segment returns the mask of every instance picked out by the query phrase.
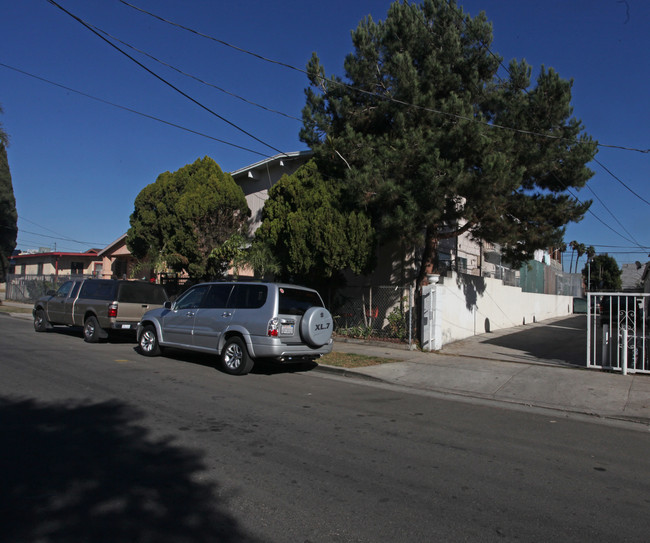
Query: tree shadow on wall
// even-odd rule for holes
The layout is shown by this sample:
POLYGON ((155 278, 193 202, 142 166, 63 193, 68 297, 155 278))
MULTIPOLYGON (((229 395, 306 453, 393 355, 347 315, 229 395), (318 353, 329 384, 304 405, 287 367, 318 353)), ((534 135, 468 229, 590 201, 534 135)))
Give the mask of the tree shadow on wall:
POLYGON ((456 282, 459 288, 462 289, 465 299, 466 309, 471 310, 477 307, 478 297, 482 295, 486 289, 486 280, 482 277, 460 273, 458 273, 456 277, 456 282))
POLYGON ((1 488, 0 501, 2 541, 6 543, 38 541, 59 542, 174 542, 255 541, 240 531, 235 520, 219 508, 215 485, 196 481, 196 475, 205 470, 201 455, 172 445, 169 438, 152 440, 145 428, 135 424, 142 414, 124 404, 115 401, 96 404, 62 403, 43 404, 32 400, 12 401, 0 398, 0 427, 4 436, 0 457, 1 488))

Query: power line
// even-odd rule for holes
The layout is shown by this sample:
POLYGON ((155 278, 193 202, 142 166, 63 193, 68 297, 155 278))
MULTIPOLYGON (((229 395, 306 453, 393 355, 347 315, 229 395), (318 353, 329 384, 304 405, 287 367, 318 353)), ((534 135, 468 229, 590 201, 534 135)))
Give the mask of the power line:
POLYGON ((591 187, 590 188, 588 182, 586 186, 598 200, 603 207, 612 217, 621 228, 630 236, 630 240, 634 243, 639 247, 643 247, 642 246, 627 229, 616 216, 605 204, 591 187))
MULTIPOLYGON (((580 144, 585 143, 578 140, 569 140, 560 136, 546 134, 500 125, 492 124, 475 118, 441 111, 407 102, 356 87, 330 78, 322 81, 334 85, 341 86, 363 94, 402 105, 460 120, 464 120, 482 124, 490 128, 502 129, 521 134, 572 142, 580 144)), ((124 0, 117 0, 122 4, 172 26, 176 27, 253 57, 263 61, 277 65, 308 75, 308 71, 283 62, 271 59, 259 54, 175 22, 134 5, 124 0)), ((650 149, 640 149, 617 145, 610 145, 596 142, 597 147, 611 148, 650 154, 650 149)))
POLYGON ((239 126, 206 106, 183 91, 150 69, 106 38, 84 21, 64 8, 53 0, 46 0, 50 3, 71 17, 93 33, 112 47, 149 73, 157 79, 209 113, 246 135, 265 146, 275 151, 280 154, 285 154, 284 152, 269 144, 239 126))
POLYGON ((595 157, 593 160, 611 176, 617 181, 625 188, 629 191, 640 200, 650 206, 650 202, 641 196, 633 190, 625 183, 606 167, 599 161, 595 157))
POLYGON ((95 246, 99 246, 103 247, 108 244, 97 244, 73 239, 65 237, 60 237, 43 234, 38 233, 24 230, 20 228, 19 233, 24 233, 38 236, 56 240, 66 241, 83 245, 95 246))
MULTIPOLYGON (((604 203, 589 184, 587 182, 586 186, 593 194, 603 207, 631 238, 627 238, 615 230, 598 216, 589 208, 587 210, 590 214, 605 226, 623 239, 632 243, 641 248, 642 246, 604 203)), ((482 39, 478 36, 473 36, 480 42, 482 47, 493 57, 506 72, 510 76, 512 76, 509 68, 503 64, 502 59, 492 51, 488 45, 484 43, 482 39)), ((579 198, 570 190, 568 186, 557 177, 554 172, 551 172, 552 175, 577 202, 582 204, 579 198)), ((467 29, 469 29, 463 17, 456 11, 448 0, 447 5, 450 10, 463 25, 467 29)), ((601 163, 594 158, 592 158, 612 175, 601 163)), ((530 94, 527 88, 521 88, 526 94, 530 94)), ((505 82, 497 73, 497 77, 503 84, 505 82)), ((430 32, 432 31, 427 24, 426 26, 426 21, 422 21, 430 32)))
POLYGON ((241 96, 231 92, 225 89, 186 72, 168 63, 163 61, 148 53, 116 37, 94 25, 90 25, 95 29, 108 37, 141 54, 146 56, 152 60, 198 82, 213 88, 219 91, 263 110, 280 115, 293 120, 302 121, 302 119, 265 106, 247 99, 241 96))
MULTIPOLYGON (((562 137, 509 127, 486 122, 476 119, 419 106, 352 86, 333 79, 325 80, 329 83, 343 86, 351 90, 410 107, 439 114, 458 119, 476 122, 492 128, 499 128, 526 135, 532 135, 546 138, 573 142, 579 144, 584 144, 579 140, 568 140, 562 137)), ((165 23, 182 29, 204 38, 214 41, 220 44, 264 61, 279 65, 308 75, 306 70, 295 67, 286 63, 273 60, 240 47, 174 22, 136 6, 124 0, 118 0, 123 4, 165 23)), ((650 153, 650 149, 643 150, 614 145, 609 145, 595 142, 596 146, 634 151, 645 153, 650 153)), ((626 238, 597 216, 592 211, 588 210, 599 222, 627 241, 640 245, 636 240, 626 238)), ((626 229, 589 186, 596 197, 615 220, 632 239, 632 234, 626 229)), ((509 73, 508 69, 498 57, 481 40, 481 43, 488 53, 498 60, 500 65, 509 73)), ((581 203, 575 194, 570 193, 576 200, 581 203)), ((449 8, 460 18, 450 5, 449 8)), ((462 24, 466 22, 461 18, 462 24)), ((528 89, 523 89, 526 93, 528 89)))
POLYGON ((52 81, 9 65, 0 62, 0 66, 33 78, 46 83, 91 99, 129 112, 185 131, 229 146, 255 154, 259 156, 268 157, 269 155, 208 135, 159 118, 103 99, 52 81))
POLYGON ((276 61, 227 42, 185 26, 162 17, 123 0, 117 0, 129 7, 154 18, 162 22, 189 32, 240 52, 254 57, 260 60, 281 66, 301 73, 306 74, 306 70, 302 69, 280 61, 276 61))
MULTIPOLYGON (((591 245, 595 247, 611 248, 632 249, 637 247, 635 246, 624 246, 612 245, 592 244, 588 244, 586 245, 591 245)), ((646 250, 650 250, 650 246, 642 246, 639 248, 646 250)))

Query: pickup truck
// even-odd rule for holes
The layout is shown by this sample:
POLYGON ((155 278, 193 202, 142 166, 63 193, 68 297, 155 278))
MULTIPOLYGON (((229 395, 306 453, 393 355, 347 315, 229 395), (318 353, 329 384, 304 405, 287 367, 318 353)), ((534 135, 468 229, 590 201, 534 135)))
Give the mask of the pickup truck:
POLYGON ((34 328, 37 332, 44 332, 54 325, 83 326, 84 341, 92 343, 108 337, 109 331, 126 330, 135 331, 142 316, 148 310, 162 307, 168 298, 163 286, 140 281, 93 279, 69 280, 62 284, 57 291, 50 291, 35 302, 33 310, 34 328))

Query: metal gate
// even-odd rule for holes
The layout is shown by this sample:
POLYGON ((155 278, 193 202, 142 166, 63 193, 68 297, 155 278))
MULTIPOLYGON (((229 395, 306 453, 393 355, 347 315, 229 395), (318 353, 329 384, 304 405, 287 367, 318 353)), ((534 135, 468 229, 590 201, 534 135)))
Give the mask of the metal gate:
POLYGON ((624 374, 629 373, 650 373, 649 351, 650 349, 649 318, 650 293, 614 293, 598 292, 588 294, 587 314, 588 318, 587 331, 587 367, 620 371, 624 374))

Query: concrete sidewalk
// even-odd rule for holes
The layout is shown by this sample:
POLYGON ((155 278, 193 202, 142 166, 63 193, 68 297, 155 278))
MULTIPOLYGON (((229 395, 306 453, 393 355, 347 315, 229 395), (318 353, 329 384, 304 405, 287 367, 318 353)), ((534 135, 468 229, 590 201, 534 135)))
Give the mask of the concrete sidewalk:
POLYGON ((354 341, 336 341, 333 350, 394 359, 398 362, 337 372, 346 374, 363 376, 418 389, 527 406, 531 406, 620 420, 638 422, 650 426, 650 375, 613 373, 586 369, 586 315, 579 315, 540 322, 476 336, 447 345, 441 351, 434 353, 407 350, 394 345, 354 341))
MULTIPOLYGON (((392 359, 396 362, 355 369, 345 369, 319 364, 318 370, 354 377, 375 379, 384 382, 439 393, 556 410, 560 412, 576 413, 617 420, 636 422, 650 427, 650 375, 613 373, 586 369, 586 315, 576 315, 516 327, 476 336, 444 346, 442 351, 432 353, 410 350, 401 345, 351 340, 336 340, 333 350, 392 359)), ((2 301, 4 306, 30 309, 31 305, 2 301)), ((31 313, 10 313, 13 317, 32 320, 31 313)))

